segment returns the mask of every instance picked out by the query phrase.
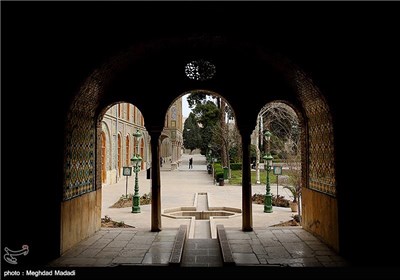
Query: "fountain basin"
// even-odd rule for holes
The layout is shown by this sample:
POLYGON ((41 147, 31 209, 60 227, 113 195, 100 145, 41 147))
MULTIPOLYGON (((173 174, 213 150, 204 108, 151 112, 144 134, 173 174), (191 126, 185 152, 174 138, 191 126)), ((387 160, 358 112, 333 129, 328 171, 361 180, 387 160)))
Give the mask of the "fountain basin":
POLYGON ((188 230, 188 238, 206 238, 211 235, 211 238, 217 238, 216 224, 216 220, 227 219, 241 216, 242 209, 230 207, 218 207, 212 206, 209 193, 195 193, 193 204, 193 206, 185 206, 163 209, 162 216, 175 219, 186 219, 190 220, 188 230), (207 227, 209 232, 207 234, 207 227))

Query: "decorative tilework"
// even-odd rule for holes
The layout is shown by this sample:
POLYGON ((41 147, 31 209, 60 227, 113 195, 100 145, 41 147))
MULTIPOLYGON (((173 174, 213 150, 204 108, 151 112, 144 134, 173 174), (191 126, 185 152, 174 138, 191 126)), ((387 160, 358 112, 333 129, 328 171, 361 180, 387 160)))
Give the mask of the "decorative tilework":
POLYGON ((76 123, 70 135, 67 136, 67 146, 65 168, 65 177, 64 194, 63 196, 64 200, 69 199, 94 190, 94 155, 95 141, 93 124, 91 124, 86 121, 76 123))
POLYGON ((82 88, 81 93, 77 96, 70 109, 67 120, 66 129, 66 141, 64 161, 64 173, 63 200, 68 200, 78 196, 95 190, 95 172, 96 130, 95 109, 97 105, 93 96, 98 94, 99 83, 88 83, 82 88))
POLYGON ((300 99, 303 105, 308 121, 308 149, 309 177, 308 187, 334 196, 336 195, 336 190, 334 156, 334 142, 332 122, 328 106, 321 94, 316 87, 306 75, 302 71, 297 71, 296 80, 300 99))

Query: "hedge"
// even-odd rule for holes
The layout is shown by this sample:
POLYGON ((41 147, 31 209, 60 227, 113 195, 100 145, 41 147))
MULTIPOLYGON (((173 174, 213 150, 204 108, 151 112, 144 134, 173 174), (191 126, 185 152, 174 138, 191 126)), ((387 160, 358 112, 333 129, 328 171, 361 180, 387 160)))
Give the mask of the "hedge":
POLYGON ((241 170, 242 168, 242 163, 231 163, 230 166, 231 170, 241 170))

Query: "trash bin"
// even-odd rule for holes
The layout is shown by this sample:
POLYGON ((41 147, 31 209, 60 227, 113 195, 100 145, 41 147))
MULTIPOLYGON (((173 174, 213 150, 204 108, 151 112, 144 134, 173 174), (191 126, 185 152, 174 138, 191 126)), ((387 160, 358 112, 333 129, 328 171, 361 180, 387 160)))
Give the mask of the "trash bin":
POLYGON ((224 173, 224 179, 228 179, 228 169, 229 171, 228 167, 223 167, 224 173))
POLYGON ((219 178, 219 186, 224 186, 224 178, 219 178))

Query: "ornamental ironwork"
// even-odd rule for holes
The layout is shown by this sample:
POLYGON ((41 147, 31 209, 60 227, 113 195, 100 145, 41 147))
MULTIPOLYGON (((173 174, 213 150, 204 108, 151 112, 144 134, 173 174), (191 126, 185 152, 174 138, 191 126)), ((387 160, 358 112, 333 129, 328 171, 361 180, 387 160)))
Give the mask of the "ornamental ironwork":
POLYGON ((196 60, 190 62, 186 64, 185 69, 185 73, 186 75, 189 79, 203 81, 208 80, 213 78, 216 72, 216 68, 215 65, 208 61, 204 60, 196 60))

